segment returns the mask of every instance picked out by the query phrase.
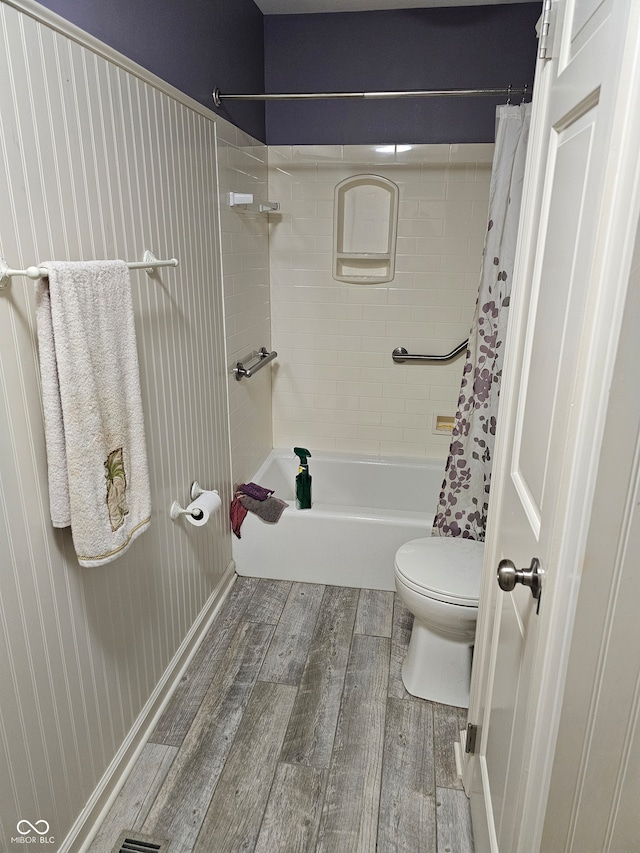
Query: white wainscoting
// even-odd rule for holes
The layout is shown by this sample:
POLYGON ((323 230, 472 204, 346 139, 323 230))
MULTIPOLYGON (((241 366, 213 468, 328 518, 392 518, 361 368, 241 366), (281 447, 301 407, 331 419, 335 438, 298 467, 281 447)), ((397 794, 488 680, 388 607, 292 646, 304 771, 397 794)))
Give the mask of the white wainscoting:
POLYGON ((202 529, 169 520, 171 500, 187 501, 190 481, 219 490, 227 507, 231 496, 227 375, 217 200, 216 126, 211 113, 99 44, 36 4, 0 1, 0 255, 16 270, 46 260, 120 258, 137 261, 148 248, 160 258, 177 256, 180 265, 149 278, 144 271, 131 272, 153 504, 152 526, 120 560, 99 569, 79 568, 68 531, 55 531, 49 522, 47 477, 34 316, 34 282, 17 276, 0 296, 0 759, 1 849, 10 850, 18 821, 47 821, 56 844, 75 850, 80 842, 64 841, 128 736, 186 638, 223 583, 231 562, 231 539, 225 510, 202 529))

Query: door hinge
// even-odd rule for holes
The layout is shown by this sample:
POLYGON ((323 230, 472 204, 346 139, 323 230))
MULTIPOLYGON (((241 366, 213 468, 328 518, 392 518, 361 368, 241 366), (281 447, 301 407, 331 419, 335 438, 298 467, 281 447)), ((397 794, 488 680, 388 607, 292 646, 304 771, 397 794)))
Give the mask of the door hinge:
POLYGON ((551 59, 550 53, 552 6, 552 0, 544 0, 543 9, 540 24, 539 49, 538 56, 541 59, 551 59))
POLYGON ((476 724, 468 723, 466 728, 465 749, 465 753, 471 754, 475 754, 476 741, 478 732, 478 727, 476 724))

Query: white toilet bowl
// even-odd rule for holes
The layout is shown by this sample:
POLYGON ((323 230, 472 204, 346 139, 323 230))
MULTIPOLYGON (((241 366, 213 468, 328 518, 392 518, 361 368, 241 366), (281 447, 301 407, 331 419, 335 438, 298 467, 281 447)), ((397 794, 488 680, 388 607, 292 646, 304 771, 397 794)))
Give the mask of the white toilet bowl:
POLYGON ((484 544, 473 540, 457 538, 431 537, 409 541, 398 549, 395 560, 395 584, 398 595, 415 617, 408 650, 402 669, 403 683, 408 692, 415 696, 440 703, 468 708, 472 647, 475 636, 484 544))

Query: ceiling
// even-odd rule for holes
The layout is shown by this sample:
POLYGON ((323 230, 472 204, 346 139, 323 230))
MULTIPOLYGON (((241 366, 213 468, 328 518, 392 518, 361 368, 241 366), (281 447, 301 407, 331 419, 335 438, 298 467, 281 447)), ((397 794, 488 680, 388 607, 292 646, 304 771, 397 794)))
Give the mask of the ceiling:
POLYGON ((354 11, 358 12, 379 10, 396 9, 484 5, 495 5, 506 2, 528 2, 528 0, 253 0, 264 15, 285 14, 316 13, 328 13, 354 11))

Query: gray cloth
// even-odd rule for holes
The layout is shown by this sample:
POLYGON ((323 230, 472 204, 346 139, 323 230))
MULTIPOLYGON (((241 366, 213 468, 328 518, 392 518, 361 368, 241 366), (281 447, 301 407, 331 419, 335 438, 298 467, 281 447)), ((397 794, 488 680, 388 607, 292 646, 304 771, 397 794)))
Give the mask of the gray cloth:
POLYGON ((239 502, 248 510, 254 513, 266 522, 275 523, 279 520, 284 510, 289 504, 277 498, 270 496, 264 500, 257 500, 245 494, 238 492, 236 496, 239 502))

